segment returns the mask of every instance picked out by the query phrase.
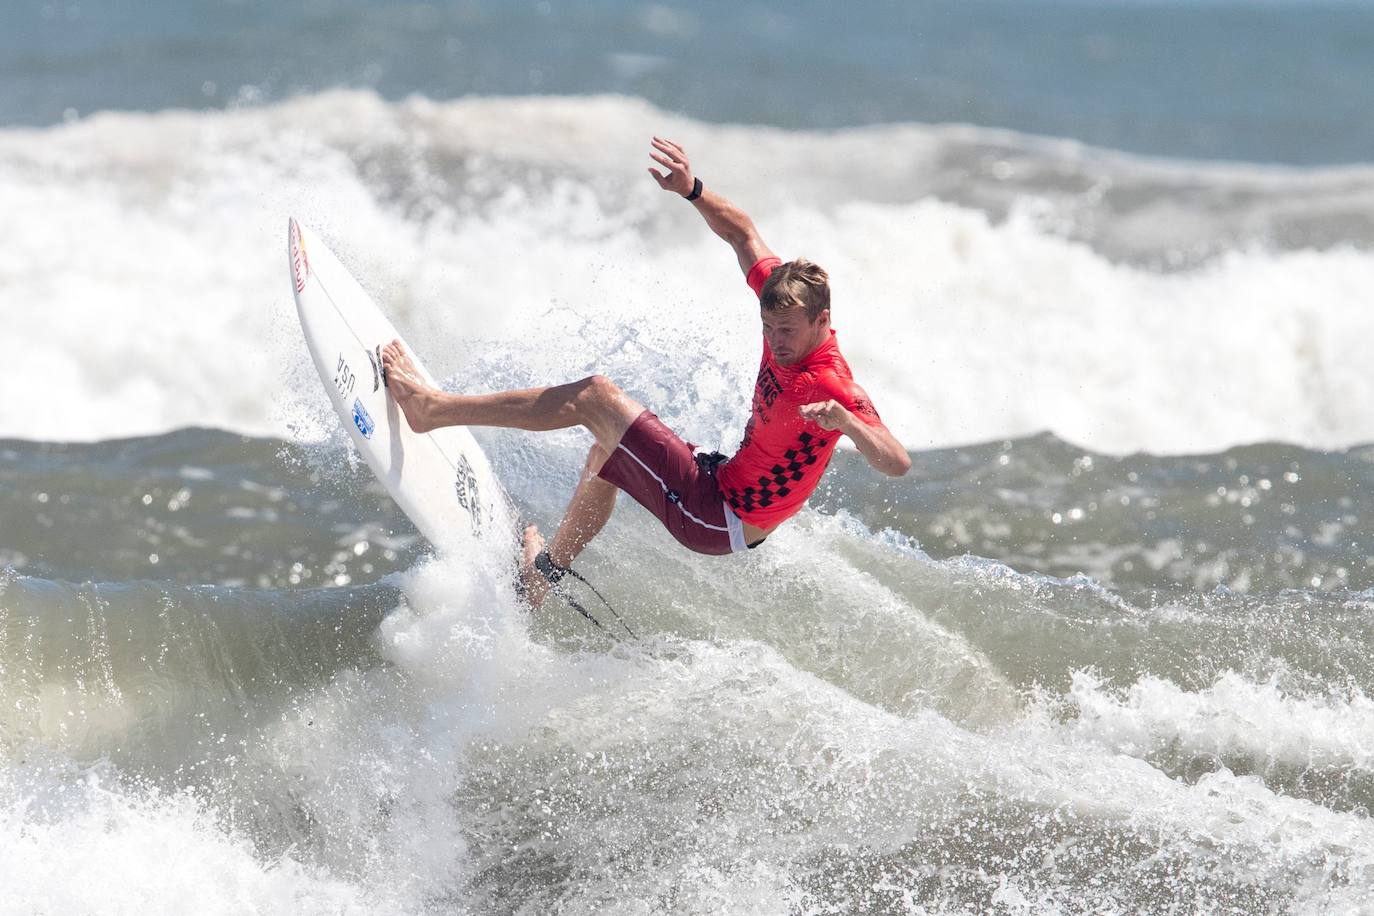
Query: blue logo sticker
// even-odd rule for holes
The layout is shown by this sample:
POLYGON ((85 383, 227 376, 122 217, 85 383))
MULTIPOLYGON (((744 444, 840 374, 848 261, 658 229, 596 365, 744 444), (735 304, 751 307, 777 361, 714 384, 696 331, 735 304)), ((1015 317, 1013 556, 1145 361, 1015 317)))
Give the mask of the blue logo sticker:
POLYGON ((360 432, 366 439, 370 439, 375 429, 375 424, 372 418, 359 399, 355 399, 352 412, 353 421, 360 432))

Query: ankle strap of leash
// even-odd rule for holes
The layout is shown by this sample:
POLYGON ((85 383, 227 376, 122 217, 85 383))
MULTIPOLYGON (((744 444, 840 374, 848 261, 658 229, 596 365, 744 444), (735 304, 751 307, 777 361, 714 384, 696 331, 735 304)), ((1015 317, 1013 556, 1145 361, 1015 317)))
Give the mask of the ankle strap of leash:
POLYGON ((534 560, 534 566, 550 584, 554 593, 580 614, 599 628, 605 630, 605 626, 578 601, 568 593, 565 586, 560 586, 560 582, 565 576, 569 575, 588 587, 613 615, 632 639, 637 636, 598 590, 582 575, 570 567, 561 566, 553 562, 546 547, 538 553, 534 560))

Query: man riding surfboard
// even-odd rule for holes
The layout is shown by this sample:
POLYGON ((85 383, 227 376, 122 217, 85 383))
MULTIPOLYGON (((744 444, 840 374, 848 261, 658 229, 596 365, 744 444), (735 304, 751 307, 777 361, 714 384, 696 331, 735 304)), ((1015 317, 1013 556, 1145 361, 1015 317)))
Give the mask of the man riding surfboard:
POLYGON ((701 186, 681 145, 655 136, 650 157, 664 169, 648 168, 659 187, 690 200, 712 231, 731 245, 748 284, 759 297, 763 335, 763 353, 746 432, 734 457, 699 453, 606 377, 598 375, 562 385, 478 395, 449 394, 422 382, 398 340, 381 351, 389 389, 416 433, 453 425, 485 425, 540 431, 583 425, 596 438, 569 506, 553 538, 547 546, 534 524, 524 529, 521 577, 528 602, 537 609, 551 587, 610 518, 618 490, 624 490, 655 516, 680 543, 699 553, 723 555, 759 546, 770 533, 799 510, 817 486, 841 435, 847 435, 876 470, 898 477, 910 470, 910 456, 884 425, 841 354, 830 321, 828 276, 819 266, 800 258, 784 264, 763 242, 750 218, 729 201, 701 186))

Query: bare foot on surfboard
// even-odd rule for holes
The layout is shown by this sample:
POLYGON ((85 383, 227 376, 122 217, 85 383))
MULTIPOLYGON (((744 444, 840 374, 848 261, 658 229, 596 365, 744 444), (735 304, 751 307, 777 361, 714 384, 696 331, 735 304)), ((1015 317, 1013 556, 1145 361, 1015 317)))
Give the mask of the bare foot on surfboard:
POLYGON ((404 414, 412 430, 418 433, 428 432, 434 428, 425 417, 425 403, 432 390, 422 381, 413 362, 397 339, 382 347, 381 356, 387 387, 404 414))
POLYGON ((550 583, 535 565, 535 557, 544 549, 545 541, 535 524, 529 524, 524 529, 522 537, 522 559, 519 573, 524 596, 531 608, 537 610, 542 604, 550 588, 550 583))

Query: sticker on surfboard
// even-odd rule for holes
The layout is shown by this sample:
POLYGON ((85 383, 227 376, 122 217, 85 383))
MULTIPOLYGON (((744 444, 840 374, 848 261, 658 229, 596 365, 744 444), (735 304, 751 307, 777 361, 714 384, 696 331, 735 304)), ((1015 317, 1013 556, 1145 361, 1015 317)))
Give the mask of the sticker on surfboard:
POLYGON ((365 439, 371 439, 375 428, 375 424, 371 416, 360 400, 355 398, 352 410, 353 422, 365 439))
POLYGON ((309 272, 309 265, 300 228, 293 219, 290 223, 290 235, 289 252, 296 293, 300 294, 304 289, 309 272))

